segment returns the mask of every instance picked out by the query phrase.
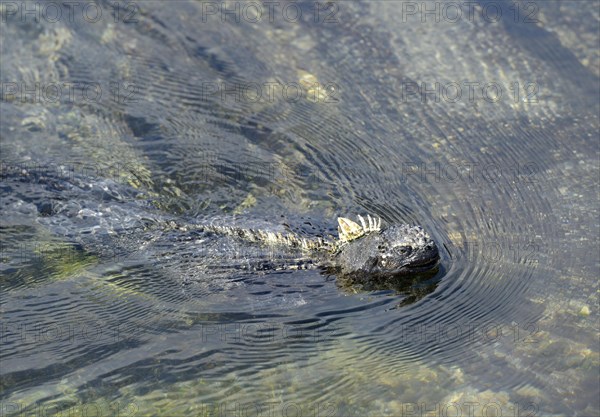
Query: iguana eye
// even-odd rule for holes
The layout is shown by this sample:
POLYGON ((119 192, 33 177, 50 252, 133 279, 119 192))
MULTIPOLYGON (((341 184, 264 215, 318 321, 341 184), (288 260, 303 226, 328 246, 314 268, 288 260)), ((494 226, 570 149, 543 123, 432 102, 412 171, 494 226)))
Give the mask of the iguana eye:
POLYGON ((396 251, 404 255, 412 252, 412 247, 410 246, 401 246, 394 249, 396 250, 396 251))

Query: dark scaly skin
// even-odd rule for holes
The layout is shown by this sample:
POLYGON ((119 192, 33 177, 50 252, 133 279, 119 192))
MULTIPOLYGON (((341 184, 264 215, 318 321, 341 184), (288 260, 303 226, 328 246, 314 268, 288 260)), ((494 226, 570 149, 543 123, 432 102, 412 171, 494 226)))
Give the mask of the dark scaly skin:
POLYGON ((389 226, 379 231, 374 231, 341 246, 331 260, 331 266, 344 276, 358 278, 364 277, 385 278, 426 272, 437 267, 439 259, 439 252, 436 244, 420 226, 411 226, 403 224, 389 226))
POLYGON ((246 241, 250 244, 269 245, 276 248, 275 253, 295 253, 300 262, 290 265, 280 264, 273 269, 296 269, 303 266, 310 267, 320 267, 340 277, 366 282, 372 279, 379 280, 418 274, 436 270, 439 262, 439 252, 436 244, 420 226, 411 226, 404 224, 396 224, 377 230, 371 230, 348 241, 337 239, 330 240, 323 238, 303 239, 293 234, 270 234, 262 230, 235 228, 224 226, 219 227, 201 226, 205 231, 209 230, 218 234, 233 236, 241 241, 246 241))

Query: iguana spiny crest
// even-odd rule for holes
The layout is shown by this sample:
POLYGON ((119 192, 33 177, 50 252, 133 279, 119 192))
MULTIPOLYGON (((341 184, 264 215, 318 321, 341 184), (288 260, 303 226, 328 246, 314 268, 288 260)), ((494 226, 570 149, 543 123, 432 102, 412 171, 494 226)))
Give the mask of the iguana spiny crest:
POLYGON ((338 218, 338 226, 339 240, 342 242, 348 242, 361 237, 368 233, 375 231, 380 231, 381 227, 381 218, 376 219, 367 214, 367 221, 360 215, 357 216, 361 224, 359 224, 349 219, 341 217, 338 218))

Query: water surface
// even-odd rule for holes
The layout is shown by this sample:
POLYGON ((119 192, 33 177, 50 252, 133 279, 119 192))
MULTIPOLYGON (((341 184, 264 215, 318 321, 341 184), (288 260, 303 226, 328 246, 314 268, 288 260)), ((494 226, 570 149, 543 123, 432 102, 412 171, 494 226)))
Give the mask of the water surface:
MULTIPOLYGON (((270 18, 245 2, 147 2, 119 5, 97 2, 101 17, 76 12, 72 18, 50 19, 49 3, 38 3, 45 14, 36 22, 2 6, 2 157, 2 412, 7 415, 50 415, 61 412, 131 415, 417 415, 428 410, 435 415, 504 415, 595 416, 600 412, 598 401, 598 5, 593 1, 479 2, 457 16, 451 3, 369 2, 281 3, 270 18), (442 269, 433 279, 368 291, 315 270, 251 272, 237 270, 210 275, 201 258, 174 246, 169 257, 144 249, 151 246, 148 219, 177 219, 183 222, 235 216, 236 222, 289 223, 311 234, 332 231, 338 216, 352 217, 365 212, 386 221, 421 224, 442 248, 442 269), (72 218, 52 216, 53 207, 72 205, 83 213, 72 218), (240 7, 239 21, 220 13, 240 7), (439 11, 439 20, 425 16, 421 7, 439 11)), ((223 262, 242 262, 250 253, 223 262)))

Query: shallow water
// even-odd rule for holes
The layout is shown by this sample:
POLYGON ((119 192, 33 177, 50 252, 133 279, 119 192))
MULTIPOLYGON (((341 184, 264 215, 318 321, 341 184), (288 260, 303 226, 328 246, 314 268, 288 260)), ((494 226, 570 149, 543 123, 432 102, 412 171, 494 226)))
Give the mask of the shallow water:
MULTIPOLYGON (((593 2, 479 2, 456 16, 454 3, 375 2, 322 4, 295 2, 259 16, 249 3, 179 2, 97 3, 75 11, 73 18, 52 19, 50 3, 41 3, 38 23, 3 3, 2 46, 2 286, 1 415, 101 414, 106 415, 427 415, 594 416, 600 414, 598 375, 598 5, 593 2), (434 278, 399 288, 367 291, 315 270, 213 273, 203 268, 202 260, 177 245, 169 257, 148 250, 152 234, 143 226, 148 218, 172 218, 187 221, 234 216, 238 222, 288 223, 314 233, 331 230, 337 217, 365 213, 379 216, 386 222, 420 223, 440 245, 443 267, 434 278), (75 219, 53 218, 52 207, 77 203, 87 211, 75 219), (220 13, 240 7, 240 22, 220 13), (438 10, 438 21, 423 11, 438 10), (89 184, 74 191, 69 184, 89 184)), ((244 253, 226 262, 240 262, 252 254, 244 253)))

